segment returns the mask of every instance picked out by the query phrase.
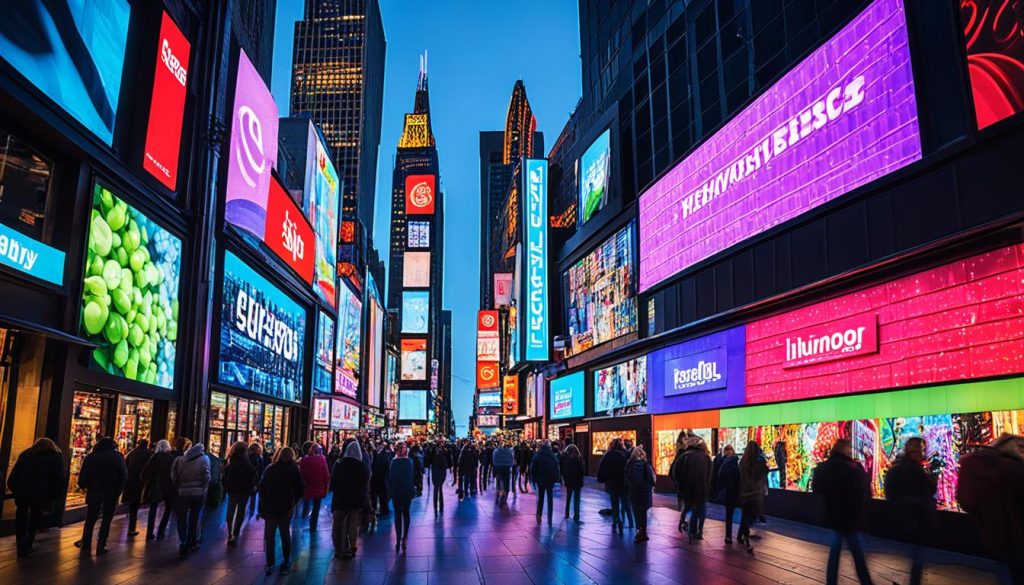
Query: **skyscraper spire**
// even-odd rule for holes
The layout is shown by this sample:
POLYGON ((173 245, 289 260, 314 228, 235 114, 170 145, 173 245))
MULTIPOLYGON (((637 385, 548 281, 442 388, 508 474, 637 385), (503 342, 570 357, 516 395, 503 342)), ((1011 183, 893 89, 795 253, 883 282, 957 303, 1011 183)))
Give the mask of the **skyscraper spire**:
POLYGON ((504 149, 503 156, 505 164, 511 164, 523 156, 530 157, 534 156, 533 135, 536 129, 536 121, 528 100, 524 83, 521 79, 515 82, 507 114, 504 141, 504 149))
POLYGON ((429 94, 428 90, 427 55, 425 51, 419 58, 419 70, 413 112, 406 114, 402 135, 399 141, 399 148, 417 148, 432 147, 434 143, 430 120, 429 94))

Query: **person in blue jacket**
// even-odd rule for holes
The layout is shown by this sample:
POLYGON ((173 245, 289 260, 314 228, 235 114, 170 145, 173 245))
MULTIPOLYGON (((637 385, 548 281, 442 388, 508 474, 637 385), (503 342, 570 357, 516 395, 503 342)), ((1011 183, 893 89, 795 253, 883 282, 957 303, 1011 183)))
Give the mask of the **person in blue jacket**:
POLYGON ((408 454, 408 445, 404 442, 399 442, 395 447, 395 457, 390 463, 387 485, 388 491, 394 507, 394 520, 396 535, 396 552, 400 550, 404 553, 406 549, 410 520, 410 505, 415 494, 414 475, 414 465, 408 454))

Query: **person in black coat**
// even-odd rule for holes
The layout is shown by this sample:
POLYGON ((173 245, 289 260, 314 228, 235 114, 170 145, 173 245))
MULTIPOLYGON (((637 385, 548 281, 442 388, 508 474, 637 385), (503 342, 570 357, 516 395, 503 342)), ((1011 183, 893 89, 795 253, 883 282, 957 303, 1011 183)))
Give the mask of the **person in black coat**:
POLYGON ((611 441, 610 446, 599 462, 597 473, 597 482, 604 484, 606 493, 610 496, 613 522, 613 533, 616 529, 621 535, 623 531, 623 517, 624 511, 620 509, 622 504, 629 505, 625 498, 625 470, 627 459, 626 452, 623 447, 621 438, 616 438, 611 441))
POLYGON ((463 449, 460 455, 458 464, 459 474, 459 496, 460 500, 471 495, 475 495, 477 490, 476 485, 477 470, 479 461, 479 455, 477 449, 472 443, 468 443, 463 449))
POLYGON ((480 452, 480 484, 482 492, 487 490, 491 474, 494 447, 489 441, 480 452))
POLYGON ((332 469, 330 479, 330 490, 332 494, 332 515, 333 519, 332 536, 336 556, 347 560, 354 557, 357 549, 356 542, 360 521, 360 513, 370 506, 369 487, 370 475, 363 464, 361 448, 358 442, 354 441, 347 445, 343 457, 336 462, 332 469))
POLYGON ((702 539, 702 535, 706 512, 711 480, 711 459, 706 445, 702 439, 694 438, 687 446, 680 464, 675 467, 676 477, 672 478, 676 481, 680 493, 687 506, 692 512, 688 529, 690 542, 702 539))
POLYGON ((552 524, 553 510, 553 487, 560 479, 559 463, 553 452, 549 441, 544 441, 531 462, 530 475, 533 480, 537 497, 536 519, 538 523, 541 521, 545 496, 547 500, 548 512, 548 523, 552 524))
POLYGON ((390 514, 389 505, 389 496, 387 488, 390 469, 390 463, 394 456, 390 445, 386 445, 373 456, 370 479, 370 487, 371 507, 376 513, 376 517, 385 517, 390 514))
POLYGON ((787 489, 788 480, 787 475, 787 448, 785 436, 783 434, 775 444, 773 449, 773 453, 777 469, 779 485, 779 489, 783 490, 787 489))
POLYGON ((716 458, 718 465, 713 471, 713 485, 715 490, 716 498, 724 505, 726 530, 725 544, 732 544, 732 529, 735 512, 740 504, 739 489, 740 481, 739 460, 732 445, 727 445, 720 456, 716 458))
POLYGON ((44 437, 36 440, 34 444, 19 455, 7 479, 7 487, 14 496, 16 508, 15 527, 18 557, 23 557, 33 552, 35 536, 45 510, 51 510, 63 491, 65 482, 64 461, 60 450, 52 440, 44 437))
POLYGON ((175 507, 175 502, 177 491, 171 478, 171 470, 174 460, 183 454, 178 451, 172 450, 170 443, 164 439, 157 443, 154 454, 141 471, 140 476, 143 482, 143 500, 149 504, 146 540, 160 539, 164 538, 171 514, 175 507), (160 503, 164 503, 164 509, 156 534, 154 531, 160 503))
POLYGON ((87 555, 91 549, 93 531, 97 520, 102 512, 102 519, 97 540, 96 555, 106 554, 107 550, 106 545, 113 516, 120 496, 127 481, 128 473, 124 457, 120 453, 114 440, 107 436, 98 441, 90 454, 85 457, 77 479, 79 488, 86 491, 86 500, 87 508, 82 539, 74 543, 87 555))
POLYGON ((236 546, 241 527, 244 519, 247 502, 253 495, 260 479, 249 457, 247 445, 243 442, 239 441, 232 445, 226 464, 223 469, 222 476, 223 488, 228 497, 227 516, 228 539, 227 546, 236 546))
POLYGON ((628 505, 632 506, 637 528, 635 542, 640 543, 648 541, 647 528, 647 514, 653 503, 653 491, 656 481, 654 470, 648 461, 642 445, 638 445, 631 450, 625 469, 625 478, 628 496, 628 505))
MULTIPOLYGON (((258 483, 267 465, 264 456, 263 448, 259 443, 255 441, 248 446, 248 456, 251 464, 256 471, 258 483)), ((251 517, 255 514, 257 509, 258 491, 257 489, 249 500, 249 516, 251 517)))
POLYGON ((914 544, 912 554, 911 585, 920 585, 923 572, 923 551, 920 544, 923 535, 931 528, 935 505, 937 479, 925 469, 926 459, 926 442, 921 437, 914 437, 907 440, 903 454, 899 456, 885 475, 884 484, 885 499, 893 504, 897 527, 901 527, 905 540, 914 544))
POLYGON ((443 446, 433 445, 427 450, 427 460, 426 465, 430 471, 431 486, 433 487, 433 501, 435 517, 439 516, 443 514, 444 504, 443 489, 448 469, 450 466, 447 450, 443 446))
POLYGON ((137 527, 138 512, 143 500, 143 492, 144 482, 140 474, 154 454, 153 450, 149 448, 148 440, 143 439, 138 441, 136 448, 131 451, 126 458, 126 464, 128 472, 128 478, 122 496, 122 502, 128 504, 129 510, 128 536, 133 537, 139 534, 137 527))
POLYGON ((862 466, 853 459, 853 448, 850 439, 842 438, 837 440, 831 451, 830 457, 815 468, 812 478, 813 492, 822 498, 824 509, 824 525, 834 531, 827 568, 826 583, 832 585, 838 582, 839 561, 844 541, 849 545, 858 578, 862 584, 871 584, 871 580, 857 531, 862 517, 866 502, 870 497, 869 478, 862 466))
POLYGON ((297 503, 301 500, 305 487, 299 468, 295 461, 294 450, 286 447, 278 451, 275 461, 265 470, 259 487, 261 515, 264 519, 264 536, 266 556, 266 574, 271 576, 275 562, 275 535, 279 532, 281 537, 283 560, 279 574, 286 575, 290 572, 291 544, 290 523, 297 503))
POLYGON ((570 503, 574 501, 573 514, 573 520, 580 523, 580 507, 581 491, 584 484, 584 470, 581 453, 573 443, 564 449, 564 453, 559 462, 563 485, 566 490, 566 497, 564 518, 569 519, 570 503))

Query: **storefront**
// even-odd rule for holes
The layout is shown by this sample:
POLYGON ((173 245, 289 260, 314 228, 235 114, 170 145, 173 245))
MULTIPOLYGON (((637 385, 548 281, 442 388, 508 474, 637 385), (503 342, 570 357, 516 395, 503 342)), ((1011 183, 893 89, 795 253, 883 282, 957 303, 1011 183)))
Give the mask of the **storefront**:
POLYGON ((715 431, 719 426, 719 411, 715 410, 652 416, 653 435, 652 440, 654 454, 651 459, 657 478, 656 489, 660 491, 671 491, 676 488, 669 476, 670 470, 675 457, 680 436, 685 433, 692 433, 704 439, 712 453, 716 453, 723 445, 715 445, 715 431))
POLYGON ((211 395, 209 415, 209 436, 207 444, 207 451, 222 457, 226 456, 232 444, 239 441, 250 444, 258 443, 268 452, 274 452, 280 447, 289 445, 292 408, 278 404, 247 398, 215 390, 211 395))
POLYGON ((630 442, 634 445, 642 445, 649 458, 652 452, 652 435, 651 416, 643 414, 619 417, 593 418, 588 421, 590 434, 589 449, 585 452, 589 457, 589 469, 592 474, 596 474, 600 460, 607 450, 612 441, 617 438, 630 442))

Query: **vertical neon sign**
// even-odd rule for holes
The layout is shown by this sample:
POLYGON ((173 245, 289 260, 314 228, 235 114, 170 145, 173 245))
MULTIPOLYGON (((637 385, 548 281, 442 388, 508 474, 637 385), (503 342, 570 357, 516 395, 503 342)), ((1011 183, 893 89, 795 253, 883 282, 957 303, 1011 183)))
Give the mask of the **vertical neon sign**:
POLYGON ((548 333, 547 232, 547 186, 548 164, 544 159, 526 159, 525 188, 526 199, 523 206, 525 218, 523 222, 526 269, 526 277, 524 281, 525 294, 522 300, 525 325, 524 329, 525 341, 525 361, 545 361, 549 360, 548 349, 548 333))

